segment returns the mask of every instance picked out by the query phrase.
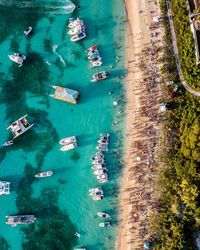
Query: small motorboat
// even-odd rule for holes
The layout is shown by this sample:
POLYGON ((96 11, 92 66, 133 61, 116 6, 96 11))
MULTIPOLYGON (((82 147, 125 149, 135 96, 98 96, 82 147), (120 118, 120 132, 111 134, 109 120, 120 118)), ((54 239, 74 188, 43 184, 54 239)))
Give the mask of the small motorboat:
POLYGON ((102 184, 105 183, 109 182, 109 181, 108 177, 107 179, 99 179, 98 182, 102 184))
POLYGON ((95 192, 102 191, 102 188, 100 187, 96 187, 98 188, 91 188, 90 187, 89 192, 95 192))
POLYGON ((81 235, 77 232, 76 231, 74 235, 79 238, 80 238, 81 235))
POLYGON ((14 62, 20 65, 18 66, 21 67, 23 63, 26 59, 26 56, 19 53, 15 53, 12 55, 8 55, 9 59, 14 62))
POLYGON ((101 139, 97 141, 99 144, 108 144, 108 139, 101 139))
POLYGON ((77 146, 76 142, 73 142, 73 143, 65 145, 59 149, 61 150, 59 151, 68 151, 76 148, 77 146))
POLYGON ((92 196, 103 196, 103 190, 95 192, 90 192, 89 195, 92 196))
POLYGON ((108 75, 109 77, 110 73, 105 71, 100 71, 102 72, 98 72, 94 74, 93 74, 91 82, 95 82, 105 80, 107 77, 108 75))
POLYGON ((99 169, 101 170, 96 170, 93 172, 95 176, 96 175, 100 175, 106 173, 106 170, 104 169, 99 169))
POLYGON ((90 159, 92 160, 92 161, 100 159, 104 159, 104 155, 96 155, 90 159))
POLYGON ((26 36, 31 33, 32 29, 32 27, 28 27, 28 29, 24 31, 24 33, 26 36))
POLYGON ((69 19, 69 23, 68 27, 71 29, 79 25, 83 25, 83 21, 77 17, 72 17, 70 18, 69 19))
POLYGON ((102 60, 101 62, 98 58, 98 60, 92 61, 90 63, 90 68, 98 67, 102 65, 102 60))
POLYGON ((97 179, 107 179, 108 177, 108 175, 106 174, 100 174, 102 175, 97 175, 97 179))
POLYGON ((106 138, 110 137, 110 134, 109 133, 100 133, 100 137, 108 137, 106 138))
POLYGON ((92 164, 102 164, 106 161, 103 159, 99 159, 95 160, 92 160, 92 164))
POLYGON ((90 53, 97 50, 97 46, 95 45, 92 46, 85 51, 86 52, 89 54, 90 53))
POLYGON ((59 141, 60 144, 63 145, 69 144, 75 142, 76 142, 76 137, 75 136, 71 136, 71 137, 64 138, 59 141))
POLYGON ((99 227, 110 227, 111 226, 111 222, 108 221, 106 222, 99 223, 99 227))
POLYGON ((109 145, 107 144, 108 145, 102 144, 100 146, 99 144, 96 148, 97 150, 104 151, 108 151, 109 150, 107 146, 109 145))
POLYGON ((95 165, 90 168, 93 168, 91 169, 95 171, 98 170, 106 170, 108 169, 104 166, 106 165, 95 165))
POLYGON ((85 32, 85 26, 83 25, 79 25, 69 30, 68 33, 70 35, 76 35, 82 32, 85 32))
POLYGON ((103 196, 99 195, 97 196, 93 196, 92 199, 96 201, 104 199, 103 198, 103 196))
POLYGON ((95 156, 101 157, 105 157, 104 156, 101 151, 100 151, 96 153, 95 156))
POLYGON ((110 218, 110 215, 102 212, 98 212, 97 214, 99 217, 106 218, 110 218))
POLYGON ((71 37, 71 41, 74 42, 75 42, 79 41, 83 39, 87 36, 85 32, 81 32, 81 33, 75 35, 71 37))
POLYGON ((48 171, 44 172, 41 172, 35 175, 36 178, 40 178, 49 177, 53 175, 53 171, 48 171))
POLYGON ((14 144, 14 141, 12 140, 8 141, 7 141, 2 145, 5 146, 9 146, 14 144))

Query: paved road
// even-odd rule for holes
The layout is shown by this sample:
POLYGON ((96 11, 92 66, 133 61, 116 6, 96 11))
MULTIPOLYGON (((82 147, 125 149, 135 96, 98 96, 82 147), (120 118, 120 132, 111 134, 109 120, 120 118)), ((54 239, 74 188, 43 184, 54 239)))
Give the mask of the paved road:
POLYGON ((168 15, 170 26, 171 33, 173 46, 174 52, 176 63, 177 68, 181 82, 185 89, 192 94, 196 96, 200 96, 200 92, 194 90, 188 86, 183 76, 180 64, 178 53, 177 42, 174 27, 173 22, 173 18, 171 12, 170 5, 170 1, 168 0, 166 0, 168 15))

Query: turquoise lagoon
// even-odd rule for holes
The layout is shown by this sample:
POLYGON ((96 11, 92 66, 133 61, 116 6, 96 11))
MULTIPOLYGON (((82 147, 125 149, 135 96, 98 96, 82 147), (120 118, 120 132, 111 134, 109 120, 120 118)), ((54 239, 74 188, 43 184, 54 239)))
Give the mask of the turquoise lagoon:
POLYGON ((23 115, 28 114, 31 121, 35 123, 34 128, 16 140, 13 146, 5 148, 0 148, 0 179, 10 181, 12 189, 10 195, 0 197, 0 249, 10 249, 14 250, 29 249, 60 249, 70 249, 76 246, 83 246, 90 250, 101 250, 114 249, 118 220, 118 205, 119 181, 122 164, 123 141, 124 97, 121 76, 125 76, 124 61, 124 45, 125 15, 122 0, 85 0, 74 2, 82 7, 69 15, 64 13, 53 7, 66 5, 64 0, 56 1, 45 0, 41 1, 14 1, 0 1, 0 89, 1 93, 0 102, 0 140, 2 144, 12 137, 6 129, 10 123, 23 115), (90 158, 95 154, 98 135, 102 132, 109 132, 111 136, 110 151, 105 154, 111 182, 102 185, 105 192, 105 198, 101 201, 92 201, 87 193, 89 188, 99 186, 96 179, 92 174, 90 158), (78 43, 72 43, 66 32, 68 18, 73 15, 82 17, 87 27, 88 35, 86 39, 78 43), (81 96, 80 103, 75 105, 51 99, 48 95, 52 92, 50 84, 56 84, 78 90, 81 96), (38 218, 36 225, 11 227, 5 224, 5 216, 20 213, 34 213, 38 218), (94 44, 98 45, 103 59, 103 66, 98 68, 90 69, 88 60, 84 51, 94 44), (79 148, 73 151, 63 152, 59 151, 59 139, 76 134, 79 148), (104 211, 110 213, 114 219, 112 227, 105 229, 99 228, 97 224, 104 220, 96 216, 97 211, 104 211), (103 69, 110 71, 112 75, 108 80, 94 84, 90 82, 92 74, 103 69), (27 55, 26 63, 20 68, 8 59, 7 55, 16 52, 20 52, 27 55), (36 180, 32 177, 39 170, 53 170, 54 174, 51 178, 36 180), (27 37, 22 33, 28 26, 33 26, 34 33, 27 37), (74 237, 74 232, 80 232, 81 238, 74 237), (118 101, 118 105, 114 106, 113 101, 118 101))

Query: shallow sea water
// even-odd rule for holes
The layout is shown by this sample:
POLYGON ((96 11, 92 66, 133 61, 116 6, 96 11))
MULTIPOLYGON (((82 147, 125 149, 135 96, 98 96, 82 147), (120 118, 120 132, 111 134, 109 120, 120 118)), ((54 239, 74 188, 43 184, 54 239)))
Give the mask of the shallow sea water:
POLYGON ((10 123, 23 115, 28 114, 30 121, 36 123, 32 129, 16 140, 13 146, 5 148, 0 148, 0 179, 11 181, 11 195, 0 197, 0 249, 10 249, 14 250, 29 249, 73 249, 73 245, 86 248, 90 250, 101 250, 114 249, 115 240, 118 222, 118 202, 119 182, 122 166, 121 162, 123 149, 124 92, 122 80, 117 79, 125 75, 124 62, 124 43, 125 15, 122 0, 93 0, 89 2, 85 0, 74 2, 82 7, 71 14, 63 13, 64 0, 56 1, 45 0, 41 1, 0 1, 0 89, 1 93, 0 102, 0 140, 2 144, 12 137, 6 129, 10 123), (88 194, 88 188, 100 186, 91 170, 91 163, 90 159, 96 152, 96 142, 100 132, 109 132, 111 136, 110 151, 105 154, 111 182, 102 185, 105 192, 105 198, 101 201, 93 201, 88 194), (55 84, 68 87, 79 91, 81 96, 79 105, 74 105, 49 98, 49 94, 53 92, 50 85, 55 84), (69 16, 78 16, 83 19, 87 27, 88 37, 79 43, 72 43, 66 29, 69 16), (5 224, 5 216, 20 213, 35 213, 38 219, 34 226, 25 226, 11 227, 5 224), (103 67, 91 69, 84 51, 94 44, 98 45, 103 61, 103 67), (79 148, 64 153, 59 150, 59 139, 73 135, 77 136, 79 148), (104 220, 96 216, 97 211, 105 211, 112 215, 112 228, 99 228, 97 224, 104 220), (8 59, 7 55, 15 52, 19 52, 27 56, 26 63, 20 68, 8 59), (111 71, 111 77, 107 80, 93 84, 90 81, 92 74, 101 70, 111 71), (39 170, 54 170, 54 175, 50 178, 37 180, 32 177, 39 170), (34 32, 27 37, 22 33, 28 26, 32 26, 34 32), (41 245, 22 244, 31 241, 36 241, 41 245), (73 237, 76 231, 82 234, 80 238, 73 237), (113 101, 118 101, 118 105, 114 106, 113 101), (49 232, 44 231, 43 225, 49 232), (59 227, 63 234, 59 234, 59 227))

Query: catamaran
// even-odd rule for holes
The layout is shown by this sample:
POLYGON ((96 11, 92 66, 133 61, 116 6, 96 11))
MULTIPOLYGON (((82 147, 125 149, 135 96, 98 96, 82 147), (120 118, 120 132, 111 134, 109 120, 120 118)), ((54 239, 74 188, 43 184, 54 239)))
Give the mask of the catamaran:
POLYGON ((44 172, 41 172, 35 175, 36 178, 40 178, 49 177, 53 175, 53 171, 48 171, 44 172))
POLYGON ((79 92, 74 90, 70 89, 55 85, 51 85, 51 87, 55 89, 55 93, 50 95, 51 97, 59 100, 75 104, 79 103, 78 102, 80 97, 79 92))
POLYGON ((21 67, 23 63, 26 59, 26 56, 19 53, 15 53, 12 55, 8 55, 9 59, 14 62, 20 65, 18 66, 21 67))
POLYGON ((34 126, 34 122, 33 124, 30 124, 26 118, 27 115, 25 115, 14 122, 6 129, 10 130, 13 134, 14 135, 13 139, 14 139, 19 136, 26 132, 28 130, 33 126, 34 126))

